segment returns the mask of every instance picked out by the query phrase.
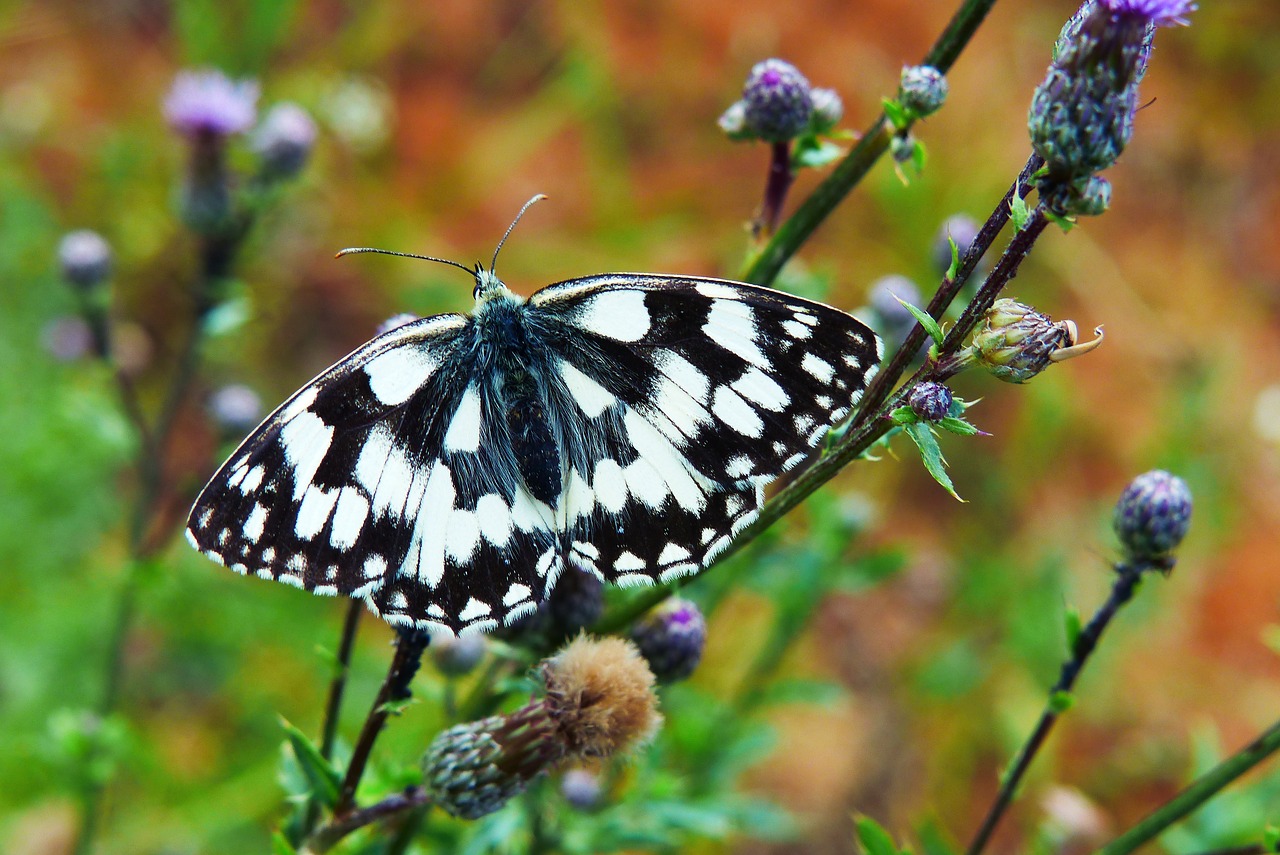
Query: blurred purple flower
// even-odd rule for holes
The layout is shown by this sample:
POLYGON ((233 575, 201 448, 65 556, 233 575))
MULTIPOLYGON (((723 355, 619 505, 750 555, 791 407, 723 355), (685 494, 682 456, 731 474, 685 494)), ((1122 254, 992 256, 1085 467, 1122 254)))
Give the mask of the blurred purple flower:
POLYGON ((1115 15, 1141 17, 1146 19, 1156 26, 1188 26, 1189 22, 1186 16, 1198 8, 1197 3, 1192 0, 1101 0, 1102 5, 1115 15))
POLYGON ((163 110, 167 123, 176 131, 186 136, 225 136, 246 131, 254 124, 259 88, 257 82, 250 79, 235 81, 215 69, 196 72, 188 71, 179 73, 164 101, 163 110))
POLYGON ((271 108, 254 134, 253 146, 261 157, 264 172, 274 177, 287 178, 296 175, 307 161, 317 134, 316 124, 308 112, 297 104, 282 101, 271 108))

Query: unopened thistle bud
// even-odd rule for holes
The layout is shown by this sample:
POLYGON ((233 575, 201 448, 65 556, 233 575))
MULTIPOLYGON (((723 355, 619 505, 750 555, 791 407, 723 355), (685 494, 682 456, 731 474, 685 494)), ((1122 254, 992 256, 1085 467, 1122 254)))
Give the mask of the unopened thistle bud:
POLYGON ((1186 483, 1180 478, 1162 470, 1152 470, 1137 477, 1126 487, 1114 510, 1113 526, 1123 546, 1130 555, 1137 559, 1154 558, 1166 555, 1178 546, 1188 531, 1192 509, 1192 496, 1186 483))
POLYGON ((1000 380, 1012 383, 1023 383, 1040 373, 1052 362, 1060 362, 1096 348, 1102 341, 1101 332, 1094 341, 1078 345, 1075 323, 1068 321, 1055 323, 1047 316, 1014 300, 1005 298, 996 301, 986 313, 985 324, 975 335, 966 357, 974 359, 1000 380))
POLYGON ((810 84, 794 65, 779 59, 767 59, 755 65, 748 76, 743 92, 745 126, 757 137, 767 142, 785 142, 803 133, 808 127, 813 110, 810 84))
POLYGON ((826 134, 833 130, 843 117, 843 102, 839 95, 834 89, 826 88, 815 88, 810 92, 813 111, 810 121, 810 130, 818 134, 826 134))
POLYGON ((471 672, 483 659, 487 649, 487 643, 483 635, 473 633, 459 637, 443 637, 434 639, 429 649, 430 656, 440 673, 449 676, 463 676, 471 672))
POLYGON ((900 79, 898 99, 901 104, 917 117, 927 117, 942 107, 947 97, 949 88, 945 76, 936 68, 925 65, 904 67, 900 79))
POLYGON ((229 384, 218 389, 210 396, 207 406, 207 411, 217 425, 232 434, 242 434, 258 424, 262 415, 262 400, 254 390, 244 384, 229 384))
POLYGON ((589 769, 575 768, 565 772, 561 779, 560 790, 567 803, 580 811, 591 811, 601 806, 603 787, 599 775, 589 769))
POLYGON ((874 280, 868 291, 868 306, 872 316, 867 319, 872 327, 884 340, 887 348, 895 349, 902 344, 916 323, 915 317, 903 306, 904 302, 916 306, 922 305, 920 291, 914 281, 902 275, 893 274, 874 280))
POLYGON ((472 820, 496 811, 534 779, 565 761, 606 758, 649 740, 660 724, 652 673, 632 643, 617 638, 593 639, 581 636, 541 666, 546 695, 507 715, 494 716, 448 729, 435 739, 424 758, 425 785, 436 804, 453 816, 472 820))
POLYGON ((1053 62, 1033 97, 1028 124, 1034 149, 1046 161, 1046 174, 1041 181, 1041 190, 1077 181, 1112 166, 1131 138, 1137 101, 1137 88, 1149 58, 1151 37, 1156 27, 1187 23, 1184 16, 1196 8, 1191 0, 1094 0, 1068 22, 1057 42, 1053 62))
POLYGON ((103 282, 110 276, 112 264, 112 253, 110 245, 100 234, 91 230, 83 229, 66 233, 59 243, 57 255, 62 274, 69 283, 86 292, 103 282))
POLYGON ((953 399, 952 391, 945 385, 934 382, 927 381, 918 384, 913 388, 908 396, 908 404, 915 413, 921 420, 929 422, 938 422, 950 415, 953 399))
POLYGON ((952 261, 951 245, 954 241, 958 259, 963 259, 976 238, 980 230, 979 224, 971 217, 965 214, 956 214, 946 219, 940 226, 934 238, 931 255, 935 266, 939 272, 945 274, 950 268, 952 261))
POLYGON ((659 682, 668 683, 685 679, 693 673, 700 661, 706 641, 707 631, 706 621, 698 608, 693 602, 677 597, 673 597, 657 607, 635 625, 630 636, 648 663, 659 682))
POLYGON ((722 131, 733 141, 751 140, 756 138, 754 131, 748 126, 746 118, 746 101, 739 100, 731 105, 718 119, 718 124, 722 131))
POLYGON ((253 146, 260 158, 262 175, 269 179, 286 179, 297 175, 305 164, 313 147, 317 133, 315 122, 304 108, 292 103, 284 102, 271 107, 254 134, 253 146))

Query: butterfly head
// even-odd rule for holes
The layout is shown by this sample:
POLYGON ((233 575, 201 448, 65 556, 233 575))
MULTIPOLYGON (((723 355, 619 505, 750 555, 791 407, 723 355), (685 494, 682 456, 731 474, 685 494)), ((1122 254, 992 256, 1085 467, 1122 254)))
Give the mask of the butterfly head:
POLYGON ((485 303, 494 298, 511 294, 506 286, 492 270, 485 270, 478 262, 474 270, 475 286, 472 293, 478 305, 485 303))

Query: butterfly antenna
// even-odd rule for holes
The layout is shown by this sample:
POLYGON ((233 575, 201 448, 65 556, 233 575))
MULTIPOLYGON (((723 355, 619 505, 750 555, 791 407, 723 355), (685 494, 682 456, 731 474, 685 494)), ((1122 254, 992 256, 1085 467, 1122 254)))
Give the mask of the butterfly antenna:
POLYGON ((540 201, 549 198, 544 194, 537 194, 528 200, 522 207, 508 228, 499 242, 496 248, 490 265, 489 272, 493 275, 496 265, 496 260, 500 251, 517 224, 525 213, 531 206, 540 201))
POLYGON ((474 277, 474 271, 462 264, 455 261, 431 256, 367 247, 353 247, 344 249, 335 254, 335 258, 353 254, 366 253, 375 253, 423 260, 440 263, 460 268, 474 277))

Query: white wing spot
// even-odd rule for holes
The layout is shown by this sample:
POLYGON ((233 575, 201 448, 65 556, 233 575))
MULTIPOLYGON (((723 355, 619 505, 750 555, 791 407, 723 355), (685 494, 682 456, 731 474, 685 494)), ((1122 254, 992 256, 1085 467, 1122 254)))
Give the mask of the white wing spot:
POLYGON ((459 451, 474 452, 479 449, 481 440, 481 401, 474 382, 467 387, 453 415, 444 439, 444 448, 448 451, 459 451))
POLYGON ((807 312, 798 310, 794 312, 794 319, 810 327, 816 326, 819 320, 813 315, 807 312))
POLYGON ((480 536, 480 529, 476 514, 466 510, 456 509, 449 515, 446 534, 446 548, 448 556, 458 565, 463 565, 474 557, 480 536))
POLYGON ((626 503, 627 482, 624 470, 614 459, 604 459, 597 462, 592 480, 595 497, 606 510, 615 515, 621 512, 626 503))
POLYGON ((718 386, 715 392, 712 412, 721 420, 738 433, 753 438, 759 438, 763 435, 764 425, 758 413, 740 396, 728 386, 718 386))
POLYGON ((751 364, 764 369, 771 369, 771 364, 755 342, 757 331, 753 309, 738 301, 722 299, 713 302, 707 320, 702 329, 707 336, 725 349, 751 364))
POLYGON ((335 548, 346 551, 354 546, 369 516, 370 502, 357 487, 347 486, 340 491, 334 513, 330 541, 335 548))
POLYGON ((264 532, 268 514, 265 506, 260 503, 255 503, 251 512, 245 520, 242 533, 245 539, 256 544, 264 532))
POLYGON ((367 557, 364 562, 362 570, 365 579, 378 579, 384 576, 388 568, 387 560, 383 556, 374 554, 367 557))
POLYGON ((510 508, 505 500, 495 492, 481 496, 476 505, 476 513, 480 533, 488 542, 497 547, 503 547, 509 542, 513 531, 513 525, 510 508))
POLYGON ((812 334, 811 327, 793 320, 783 321, 781 325, 786 333, 796 339, 802 340, 806 340, 810 338, 812 334))
POLYGON ((299 539, 310 540, 320 533, 329 519, 338 498, 339 490, 335 489, 326 490, 313 486, 306 491, 298 508, 295 524, 295 534, 299 539))
POLYGON ((565 360, 560 360, 558 367, 559 372, 573 398, 582 412, 590 418, 596 418, 617 403, 615 396, 590 377, 565 360))
POLYGON ((691 557, 691 553, 683 547, 674 543, 668 543, 659 554, 658 563, 665 565, 683 561, 691 557))
POLYGON ((595 497, 591 488, 575 467, 570 470, 567 487, 562 504, 562 508, 567 520, 589 517, 595 505, 595 497))
POLYGON ((630 441, 642 459, 653 469, 664 484, 664 494, 668 489, 681 507, 694 512, 700 511, 705 503, 705 495, 692 474, 692 466, 654 426, 633 410, 628 410, 624 418, 624 424, 630 441))
POLYGON ((806 353, 801 362, 801 367, 812 376, 816 379, 825 384, 830 383, 834 373, 834 369, 832 365, 825 360, 812 353, 806 353))
POLYGON ((509 608, 531 597, 531 590, 528 586, 518 583, 513 583, 503 597, 503 606, 509 608))
POLYGON ((319 390, 317 385, 313 384, 298 392, 281 413, 280 418, 281 423, 287 423, 306 410, 314 403, 318 396, 319 390))
POLYGON ((473 597, 468 600, 465 607, 459 612, 458 616, 460 620, 469 622, 481 617, 489 615, 492 610, 489 605, 473 597))
POLYGON ((372 392, 381 403, 387 406, 396 406, 405 402, 426 383, 439 364, 422 346, 400 345, 387 350, 370 360, 364 367, 372 392))
POLYGON ((437 460, 430 469, 420 505, 416 509, 417 523, 405 563, 425 585, 434 589, 444 576, 444 556, 446 545, 447 520, 452 512, 456 494, 450 469, 443 461, 437 460))
POLYGON ((730 478, 740 479, 745 477, 751 473, 754 469, 754 463, 751 458, 745 455, 739 455, 729 459, 726 466, 726 473, 730 478))
POLYGON ((623 551, 617 558, 614 563, 614 569, 619 572, 623 573, 627 573, 644 570, 647 566, 646 562, 640 557, 629 551, 623 551))
POLYGON ((574 319, 575 323, 584 330, 615 340, 625 342, 639 341, 648 333, 650 326, 650 316, 644 300, 645 294, 640 290, 620 289, 598 293, 583 301, 574 319))
POLYGON ((667 485, 654 467, 643 457, 630 464, 623 470, 628 491, 641 502, 651 508, 656 509, 661 507, 667 494, 667 485))
POLYGON ((293 468, 294 485, 293 500, 302 500, 330 447, 334 429, 312 412, 302 412, 280 430, 280 440, 287 463, 293 468))
POLYGON ((753 366, 732 384, 732 388, 746 399, 770 411, 781 412, 790 402, 790 397, 774 379, 753 366))
POLYGON ((655 365, 659 372, 696 401, 706 404, 710 391, 710 382, 707 375, 674 350, 663 351, 655 361, 655 365))

